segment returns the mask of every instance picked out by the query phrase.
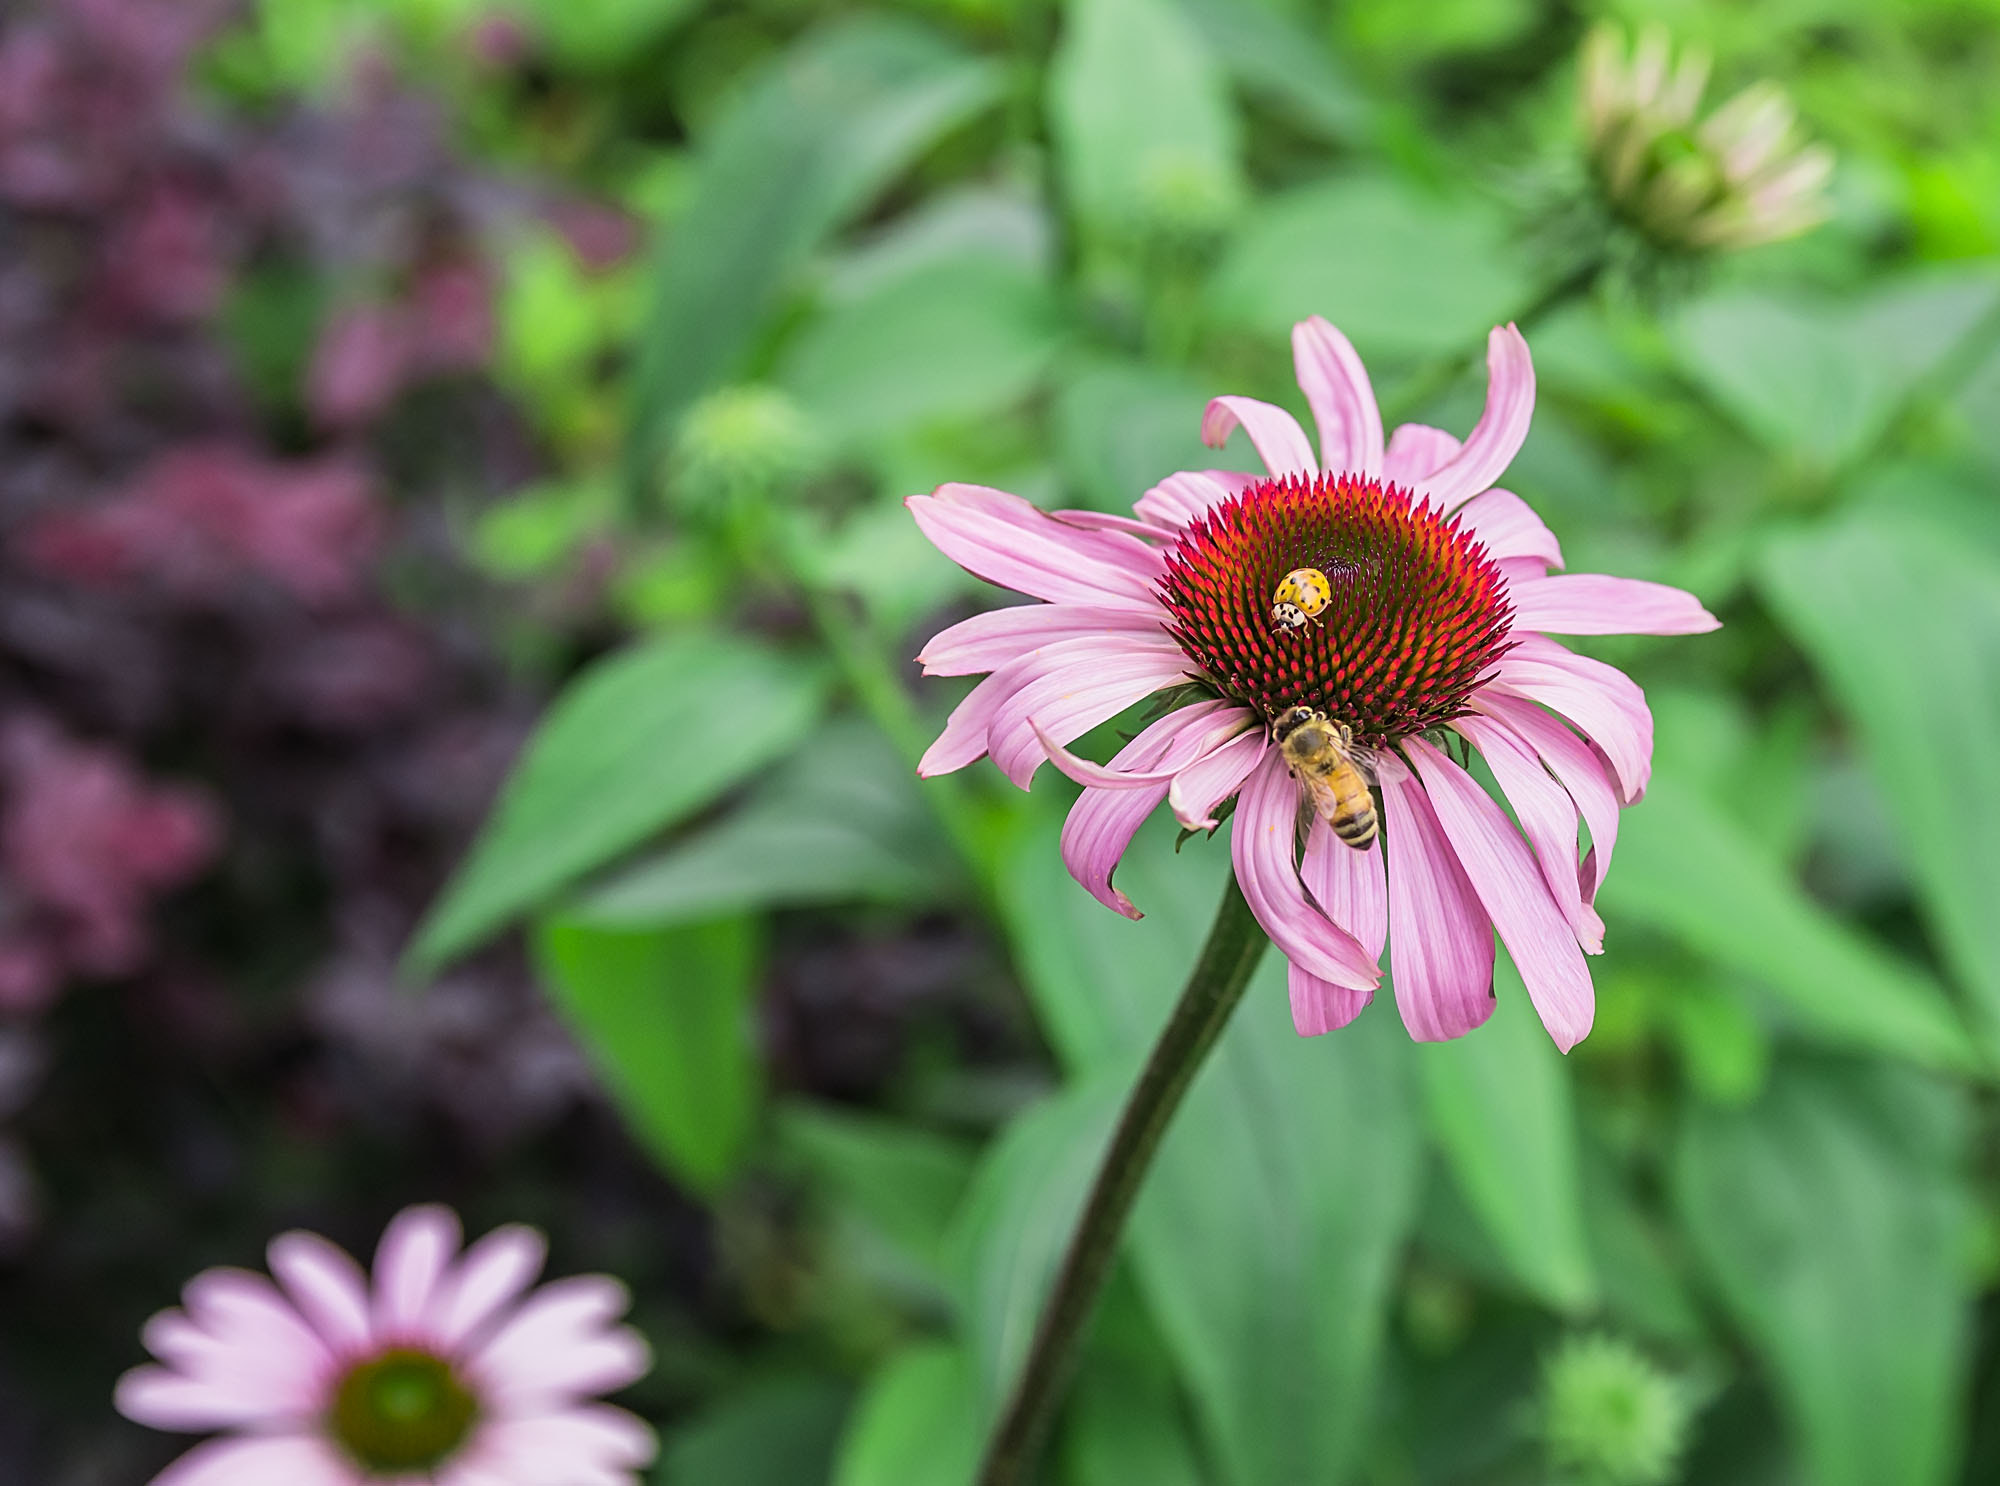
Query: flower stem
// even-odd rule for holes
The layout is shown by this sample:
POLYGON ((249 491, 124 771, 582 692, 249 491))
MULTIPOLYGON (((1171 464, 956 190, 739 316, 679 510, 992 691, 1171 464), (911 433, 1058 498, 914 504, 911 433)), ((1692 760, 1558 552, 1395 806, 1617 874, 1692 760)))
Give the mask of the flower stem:
POLYGON ((977 1486, 1016 1486, 1030 1472, 1074 1367, 1087 1325, 1117 1252, 1122 1231, 1160 1141, 1193 1080, 1224 1029, 1268 943, 1232 875, 1198 960, 1125 1104, 1058 1271, 1020 1375, 987 1443, 977 1486))

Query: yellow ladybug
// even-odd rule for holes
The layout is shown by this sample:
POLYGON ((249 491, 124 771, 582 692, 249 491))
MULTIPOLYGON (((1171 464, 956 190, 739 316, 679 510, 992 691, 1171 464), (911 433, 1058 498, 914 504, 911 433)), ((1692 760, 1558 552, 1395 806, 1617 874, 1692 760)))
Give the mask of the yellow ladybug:
POLYGON ((1300 568, 1292 571, 1283 578, 1274 591, 1271 615, 1274 627, 1281 630, 1297 630, 1316 620, 1330 602, 1331 586, 1324 573, 1314 568, 1300 568))

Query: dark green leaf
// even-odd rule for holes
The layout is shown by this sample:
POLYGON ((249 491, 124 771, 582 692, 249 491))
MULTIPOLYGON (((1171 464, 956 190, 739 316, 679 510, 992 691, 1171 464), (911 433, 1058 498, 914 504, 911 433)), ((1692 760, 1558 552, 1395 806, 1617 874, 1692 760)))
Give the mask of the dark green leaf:
POLYGON ((831 1475, 833 1455, 849 1402, 847 1390, 826 1379, 802 1377, 751 1385, 671 1433, 666 1441, 654 1486, 825 1486, 831 1475))
POLYGON ((786 1149, 801 1160, 844 1208, 864 1221, 911 1262, 935 1278, 941 1275, 946 1232, 972 1177, 974 1155, 965 1143, 907 1124, 824 1105, 796 1103, 783 1108, 779 1133, 786 1149))
POLYGON ((650 641, 600 661, 581 674, 551 708, 507 783, 491 818, 439 901, 431 907, 406 958, 410 973, 426 975, 479 943, 571 882, 708 804, 723 791, 803 742, 825 699, 822 672, 738 637, 683 635, 650 641))
POLYGON ((2000 915, 1994 909, 2000 883, 2000 754, 1995 731, 2000 719, 2000 562, 1987 552, 1922 520, 1869 511, 1773 542, 1763 561, 1764 589, 1785 627, 1811 658, 1865 745, 1872 770, 1947 961, 1976 1001, 1989 1044, 2000 1049, 2000 915))
POLYGON ((1723 1298, 1773 1371, 1817 1486, 1941 1486, 1952 1479, 1958 1447, 1956 1420, 1965 1382, 1964 1309, 1972 1291, 1966 1261, 1969 1208, 1962 1175, 1966 1111, 1953 1093, 1904 1071, 1812 1067, 1783 1070, 1761 1102, 1743 1112, 1697 1105, 1683 1134, 1674 1169, 1676 1194, 1693 1241, 1723 1298))
POLYGON ((582 1041, 635 1136, 669 1172, 702 1192, 714 1192, 735 1172, 749 1144, 761 1091, 761 1067, 755 1042, 752 1008, 761 955, 754 921, 739 918, 659 930, 617 933, 559 920, 538 925, 537 960, 558 1008, 582 1041))

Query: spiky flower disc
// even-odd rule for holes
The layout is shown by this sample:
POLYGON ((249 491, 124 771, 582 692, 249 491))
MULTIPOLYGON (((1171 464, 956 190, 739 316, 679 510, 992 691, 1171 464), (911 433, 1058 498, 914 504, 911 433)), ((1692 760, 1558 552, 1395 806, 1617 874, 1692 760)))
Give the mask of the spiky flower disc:
POLYGON ((1350 725, 1360 741, 1378 747, 1457 718, 1481 678, 1507 649, 1512 612, 1501 575, 1481 542, 1397 485, 1355 475, 1326 473, 1257 482, 1192 522, 1168 556, 1161 588, 1174 637, 1220 691, 1268 715, 1304 703, 1350 725), (1271 594, 1289 571, 1309 566, 1326 574, 1332 595, 1316 622, 1294 630, 1273 626, 1271 594))

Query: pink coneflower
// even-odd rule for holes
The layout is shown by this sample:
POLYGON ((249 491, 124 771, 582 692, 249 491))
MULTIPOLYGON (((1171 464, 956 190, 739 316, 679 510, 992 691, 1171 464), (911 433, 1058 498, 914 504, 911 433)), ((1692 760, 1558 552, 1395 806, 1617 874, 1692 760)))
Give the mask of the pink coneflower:
POLYGON ((926 536, 974 575, 1046 602, 980 614, 937 635, 919 656, 928 675, 991 673, 956 710, 920 765, 925 775, 959 769, 987 755, 1023 789, 1044 759, 1086 786, 1062 833, 1063 858, 1077 881, 1111 909, 1139 916, 1111 875, 1141 822, 1164 800, 1187 828, 1214 828, 1222 802, 1236 797, 1231 847, 1238 881, 1255 917, 1289 960, 1294 1025, 1309 1036, 1347 1024, 1372 998, 1385 941, 1392 944, 1395 998, 1410 1034, 1426 1041, 1460 1036, 1490 1015, 1496 928, 1552 1037, 1565 1051, 1589 1032, 1595 1000, 1583 953, 1601 951, 1603 926, 1592 905, 1615 844, 1619 806, 1637 801, 1648 781, 1653 727, 1641 690, 1614 667, 1574 654, 1548 634, 1696 633, 1717 623, 1690 594, 1649 581, 1549 574, 1563 562, 1556 538, 1520 498, 1493 485, 1525 440, 1535 383, 1527 343, 1511 325, 1491 332, 1487 408, 1465 443, 1436 428, 1405 424, 1385 443, 1374 393, 1351 343, 1317 316, 1294 328, 1296 375, 1319 428, 1320 458, 1290 413, 1252 398, 1217 397, 1204 414, 1203 439, 1215 447, 1242 426, 1270 472, 1265 478, 1218 471, 1174 474, 1138 499, 1135 520, 1085 511, 1046 513, 1002 491, 954 483, 907 502, 926 536), (1382 804, 1380 837, 1358 851, 1341 842, 1317 814, 1297 847, 1301 793, 1272 738, 1272 720, 1295 705, 1319 709, 1371 751, 1382 804), (1063 745, 1157 692, 1169 708, 1102 767, 1075 757, 1063 745), (1296 628, 1273 623, 1273 594, 1290 571, 1319 570, 1331 589, 1323 612, 1296 628), (1451 753, 1482 753, 1519 825, 1451 753))
POLYGON ((459 1220, 445 1207, 408 1208, 390 1223, 377 1250, 372 1285, 349 1255, 317 1235, 295 1231, 274 1239, 267 1254, 277 1283, 249 1271, 215 1268, 194 1277, 183 1291, 184 1309, 164 1311, 147 1324, 144 1343, 163 1365, 135 1368, 118 1384, 117 1405, 129 1418, 160 1429, 232 1432, 195 1448, 154 1479, 153 1486, 552 1486, 633 1486, 656 1449, 652 1432, 629 1413, 587 1400, 635 1381, 650 1365, 644 1341, 617 1321, 629 1303, 622 1284, 601 1275, 558 1280, 523 1300, 546 1257, 542 1235, 521 1225, 499 1228, 459 1255, 459 1220))

